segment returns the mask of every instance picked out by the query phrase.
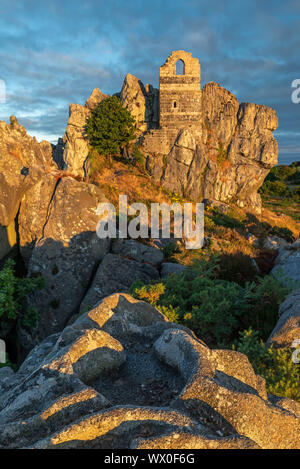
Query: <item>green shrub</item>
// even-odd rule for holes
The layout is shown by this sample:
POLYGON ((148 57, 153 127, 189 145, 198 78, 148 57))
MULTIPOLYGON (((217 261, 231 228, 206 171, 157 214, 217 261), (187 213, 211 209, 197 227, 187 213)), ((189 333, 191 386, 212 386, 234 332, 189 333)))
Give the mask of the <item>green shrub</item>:
POLYGON ((295 188, 294 188, 292 192, 292 194, 293 198, 297 200, 298 199, 300 199, 300 186, 299 186, 295 188))
POLYGON ((275 326, 278 319, 278 312, 279 306, 290 292, 290 288, 282 284, 280 280, 270 275, 266 275, 265 277, 257 277, 256 282, 247 283, 244 290, 245 294, 244 297, 246 314, 241 317, 239 330, 251 328, 258 330, 262 339, 266 340, 275 326))
POLYGON ((130 289, 130 293, 136 298, 146 301, 151 304, 156 306, 168 319, 170 321, 175 323, 179 323, 179 316, 176 310, 170 305, 167 306, 158 304, 159 298, 165 292, 165 287, 163 283, 160 283, 145 285, 140 280, 136 280, 132 285, 130 289))
POLYGON ((145 155, 141 152, 137 146, 135 146, 134 149, 133 154, 132 152, 133 162, 134 164, 142 169, 145 169, 146 159, 145 155))
POLYGON ((270 181, 268 180, 263 183, 259 190, 259 193, 265 195, 283 197, 288 197, 291 195, 289 190, 285 182, 281 181, 270 181))
POLYGON ((212 210, 212 215, 214 224, 216 225, 223 226, 225 227, 234 229, 235 228, 239 228, 243 229, 244 227, 243 223, 239 220, 237 219, 233 216, 229 214, 222 213, 216 206, 212 210))
POLYGON ((217 259, 212 258, 209 262, 200 260, 191 268, 178 275, 168 277, 158 284, 145 285, 141 282, 134 284, 131 290, 135 296, 157 306, 172 307, 177 316, 177 321, 191 329, 210 346, 217 347, 230 347, 240 331, 252 327, 260 330, 262 339, 267 337, 274 327, 278 318, 278 306, 290 290, 282 285, 277 279, 270 276, 259 278, 254 282, 246 282, 245 288, 235 282, 218 278, 219 268, 217 259))
POLYGON ((146 301, 152 305, 156 305, 159 300, 160 296, 165 292, 165 287, 163 283, 157 283, 145 285, 141 280, 136 280, 131 286, 129 291, 131 295, 132 295, 136 298, 146 301))
POLYGON ((15 275, 15 271, 14 269, 15 263, 12 259, 8 259, 0 273, 0 322, 14 320, 16 320, 21 316, 23 325, 29 327, 33 326, 36 322, 38 318, 38 313, 32 309, 27 309, 25 303, 28 295, 37 289, 40 289, 44 287, 44 280, 42 277, 24 278, 19 278, 15 275))
POLYGON ((225 160, 228 158, 228 149, 224 147, 223 143, 221 142, 220 142, 217 148, 217 160, 218 164, 220 164, 225 160))
POLYGON ((273 167, 270 172, 267 176, 265 181, 282 181, 286 180, 289 176, 295 172, 295 170, 287 165, 279 165, 274 167, 273 167))
POLYGON ((259 332, 251 329, 241 332, 239 341, 233 348, 246 355, 247 355, 256 373, 265 378, 266 382, 267 392, 275 395, 289 398, 300 401, 300 366, 293 362, 291 356, 293 351, 290 349, 276 349, 272 346, 268 348, 259 337, 259 332))
POLYGON ((172 241, 170 242, 162 248, 162 252, 163 252, 165 258, 169 259, 169 260, 173 258, 174 254, 178 253, 180 250, 179 246, 176 243, 172 241))
POLYGON ((246 282, 253 281, 255 280, 258 274, 257 268, 255 266, 251 257, 241 252, 237 252, 232 254, 225 253, 220 255, 219 260, 219 278, 229 281, 233 281, 237 283, 242 286, 245 286, 246 282))
POLYGON ((101 154, 108 155, 119 154, 122 148, 135 138, 135 122, 129 111, 123 107, 120 99, 115 96, 113 96, 103 100, 103 101, 91 111, 91 116, 87 119, 86 128, 86 132, 91 145, 101 154))

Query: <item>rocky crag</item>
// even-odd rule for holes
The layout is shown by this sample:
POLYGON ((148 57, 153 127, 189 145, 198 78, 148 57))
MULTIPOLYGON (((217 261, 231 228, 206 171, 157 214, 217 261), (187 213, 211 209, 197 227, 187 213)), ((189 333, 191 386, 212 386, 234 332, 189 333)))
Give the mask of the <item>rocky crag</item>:
POLYGON ((206 448, 231 449, 278 448, 299 448, 300 414, 299 404, 288 399, 273 398, 267 395, 264 380, 255 374, 247 358, 238 352, 225 350, 211 350, 187 329, 169 322, 155 307, 124 294, 116 294, 106 298, 62 332, 50 336, 32 351, 16 374, 9 368, 0 369, 0 448, 147 448, 194 449, 206 448))
MULTIPOLYGON (((250 208, 259 212, 261 208, 261 200, 257 191, 271 168, 277 163, 278 147, 272 133, 278 126, 276 112, 268 107, 251 103, 239 103, 234 95, 213 81, 201 88, 199 61, 184 51, 177 51, 172 53, 160 70, 160 90, 156 89, 149 85, 144 86, 140 80, 132 75, 127 75, 119 95, 124 106, 128 108, 136 120, 140 148, 146 157, 148 170, 154 180, 168 190, 198 201, 206 198, 250 208), (176 64, 179 60, 184 62, 184 75, 176 75, 176 64)), ((102 100, 104 96, 97 88, 85 106, 70 105, 70 116, 66 133, 64 137, 65 147, 63 157, 65 168, 81 176, 85 175, 85 164, 88 153, 88 143, 84 135, 84 125, 92 105, 102 100)))

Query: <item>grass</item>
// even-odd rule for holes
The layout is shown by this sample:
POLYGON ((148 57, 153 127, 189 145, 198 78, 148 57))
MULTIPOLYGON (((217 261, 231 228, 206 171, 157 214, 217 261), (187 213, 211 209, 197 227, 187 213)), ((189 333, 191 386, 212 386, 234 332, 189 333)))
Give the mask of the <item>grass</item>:
POLYGON ((298 223, 300 223, 300 214, 299 201, 288 198, 263 195, 262 196, 263 207, 281 216, 284 214, 292 219, 298 223))

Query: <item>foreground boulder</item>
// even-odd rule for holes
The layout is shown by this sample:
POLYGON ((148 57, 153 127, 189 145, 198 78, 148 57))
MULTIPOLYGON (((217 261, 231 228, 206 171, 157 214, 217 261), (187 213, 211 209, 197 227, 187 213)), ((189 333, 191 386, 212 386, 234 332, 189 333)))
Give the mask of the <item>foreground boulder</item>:
POLYGON ((22 205, 20 221, 21 248, 28 262, 28 275, 43 275, 46 285, 44 289, 35 292, 30 299, 30 306, 36 308, 40 315, 38 327, 28 332, 28 340, 27 349, 30 350, 35 343, 51 334, 62 330, 70 316, 76 312, 85 294, 95 268, 109 250, 110 244, 110 239, 99 239, 96 233, 98 218, 96 212, 98 203, 107 201, 100 190, 96 186, 77 181, 69 177, 64 177, 58 181, 52 194, 46 211, 37 212, 40 203, 39 196, 43 190, 49 194, 52 192, 54 183, 51 179, 44 183, 37 187, 37 192, 32 192, 25 202, 27 206, 23 209, 22 205))
POLYGON ((297 406, 288 399, 274 403, 268 400, 264 380, 255 374, 247 358, 238 352, 225 350, 211 350, 188 329, 170 322, 153 306, 124 294, 116 294, 106 298, 89 312, 82 315, 62 332, 48 337, 31 352, 16 374, 7 368, 0 369, 0 448, 160 448, 180 449, 213 448, 299 448, 300 417, 297 406))

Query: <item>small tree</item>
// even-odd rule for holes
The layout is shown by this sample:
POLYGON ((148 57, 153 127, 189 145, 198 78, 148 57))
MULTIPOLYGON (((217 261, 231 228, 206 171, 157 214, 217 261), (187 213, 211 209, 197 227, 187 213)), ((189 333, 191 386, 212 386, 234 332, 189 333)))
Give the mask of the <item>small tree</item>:
POLYGON ((135 122, 129 111, 123 107, 119 97, 113 96, 103 100, 103 101, 91 111, 91 114, 86 123, 86 132, 91 145, 101 154, 106 155, 118 154, 129 142, 135 138, 135 122))

